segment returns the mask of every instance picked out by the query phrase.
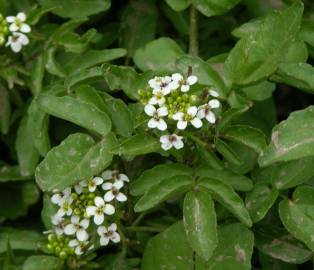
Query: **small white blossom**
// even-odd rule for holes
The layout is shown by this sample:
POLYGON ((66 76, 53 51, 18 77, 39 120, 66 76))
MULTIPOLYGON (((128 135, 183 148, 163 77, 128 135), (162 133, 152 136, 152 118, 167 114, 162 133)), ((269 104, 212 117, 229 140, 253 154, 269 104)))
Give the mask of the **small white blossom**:
POLYGON ((54 195, 51 198, 51 202, 57 205, 60 205, 66 200, 70 197, 71 192, 71 188, 70 187, 65 189, 61 192, 60 193, 57 189, 53 190, 54 195))
POLYGON ((104 190, 108 190, 104 196, 104 200, 107 202, 111 202, 114 198, 115 199, 118 201, 123 202, 127 200, 127 197, 119 190, 124 186, 123 181, 115 181, 114 183, 108 182, 107 182, 102 185, 102 189, 104 190))
POLYGON ((100 245, 102 246, 107 246, 110 240, 115 243, 121 242, 120 241, 120 236, 118 232, 117 234, 117 225, 114 223, 113 223, 107 228, 103 226, 98 227, 97 232, 100 237, 100 245))
POLYGON ((128 176, 124 174, 120 174, 119 171, 115 170, 107 170, 103 172, 102 175, 101 175, 104 180, 112 180, 116 181, 129 182, 129 180, 128 176))
POLYGON ((59 215, 56 214, 51 217, 51 221, 54 226, 55 231, 57 235, 62 235, 64 232, 64 218, 59 216, 59 215))
POLYGON ((167 124, 164 119, 161 118, 167 115, 168 115, 168 111, 166 107, 161 107, 157 109, 152 105, 151 104, 147 104, 145 107, 145 112, 147 115, 152 117, 148 122, 148 127, 151 128, 156 128, 162 131, 166 130, 167 128, 167 124))
POLYGON ((72 209, 71 205, 73 201, 73 199, 71 196, 67 198, 66 199, 61 201, 60 207, 58 211, 57 210, 57 215, 61 217, 65 216, 63 215, 69 216, 73 213, 73 209, 72 209))
POLYGON ((171 82, 171 77, 167 76, 163 77, 160 77, 156 76, 148 82, 151 88, 153 89, 153 94, 155 89, 156 91, 161 90, 164 95, 168 95, 171 91, 172 89, 170 84, 171 82))
POLYGON ((25 13, 21 12, 20 12, 16 15, 18 16, 10 16, 6 17, 6 20, 9 24, 10 22, 9 30, 12 32, 18 32, 27 33, 31 32, 31 27, 27 24, 25 23, 26 19, 26 17, 25 13))
POLYGON ((150 99, 148 103, 154 105, 158 104, 160 107, 164 105, 166 100, 165 97, 164 93, 160 90, 155 90, 153 91, 153 95, 150 99))
POLYGON ((13 52, 17 53, 21 50, 23 46, 26 46, 29 42, 29 40, 27 36, 22 33, 17 32, 13 32, 12 35, 8 37, 8 42, 7 40, 6 46, 10 46, 13 52))
POLYGON ((79 182, 78 184, 74 185, 74 187, 75 193, 79 195, 79 193, 80 195, 83 191, 84 184, 86 187, 86 182, 84 181, 79 182))
POLYGON ((73 235, 76 234, 77 239, 80 241, 84 241, 88 239, 88 234, 86 230, 87 229, 89 225, 89 221, 88 219, 84 219, 80 221, 80 218, 77 216, 72 216, 71 219, 71 223, 65 226, 64 230, 65 234, 69 235, 73 235))
POLYGON ((172 89, 178 89, 180 86, 181 91, 183 92, 187 92, 190 90, 190 86, 194 85, 197 81, 198 80, 196 76, 193 75, 189 76, 186 80, 180 73, 176 73, 172 75, 172 80, 171 85, 170 83, 172 89))
POLYGON ((198 110, 196 106, 189 107, 186 113, 181 112, 177 112, 177 113, 173 115, 173 119, 178 121, 177 124, 177 128, 183 130, 186 128, 188 123, 190 122, 195 128, 199 128, 202 127, 202 122, 197 116, 197 114, 198 110))
POLYGON ((177 149, 180 149, 184 147, 184 144, 182 140, 184 138, 181 136, 179 136, 175 134, 171 134, 173 135, 164 135, 160 137, 160 140, 162 149, 166 150, 166 151, 172 148, 173 147, 177 149))
POLYGON ((99 177, 96 177, 92 178, 86 181, 84 181, 80 184, 84 187, 88 187, 89 192, 94 192, 96 190, 97 186, 102 184, 104 180, 102 179, 104 178, 99 177))
POLYGON ((94 223, 97 225, 99 225, 103 223, 104 221, 104 214, 109 215, 113 215, 115 212, 115 207, 110 204, 106 204, 102 198, 98 196, 94 199, 95 206, 88 206, 86 210, 86 213, 90 216, 94 216, 94 223))
POLYGON ((87 241, 79 241, 75 239, 69 241, 69 246, 75 248, 75 254, 77 255, 81 255, 85 253, 85 252, 90 250, 94 248, 94 245, 89 246, 89 242, 87 241))
POLYGON ((216 118, 214 112, 213 114, 212 109, 217 108, 220 106, 220 102, 216 99, 211 99, 207 104, 200 106, 198 110, 197 117, 201 119, 206 118, 206 120, 210 123, 214 124, 216 122, 216 118))

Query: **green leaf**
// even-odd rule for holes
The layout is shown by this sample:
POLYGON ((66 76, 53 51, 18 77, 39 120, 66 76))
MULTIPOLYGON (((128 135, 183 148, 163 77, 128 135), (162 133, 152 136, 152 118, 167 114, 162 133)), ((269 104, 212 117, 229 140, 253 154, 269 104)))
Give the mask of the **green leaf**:
POLYGON ((231 108, 226 111, 223 113, 221 118, 217 124, 217 130, 219 131, 226 127, 228 124, 233 123, 231 122, 242 114, 249 110, 250 107, 248 106, 241 106, 243 107, 235 108, 231 108))
POLYGON ((251 99, 257 101, 261 101, 270 98, 276 87, 277 86, 273 83, 266 81, 262 81, 258 83, 253 85, 242 88, 241 87, 241 91, 245 93, 245 95, 251 99))
POLYGON ((140 74, 137 73, 134 68, 130 67, 114 65, 104 64, 103 67, 103 71, 106 82, 111 90, 121 90, 130 98, 135 100, 139 100, 138 90, 145 89, 148 85, 148 81, 153 77, 153 73, 150 71, 140 74))
POLYGON ((215 143, 215 147, 220 154, 229 162, 236 165, 241 165, 242 162, 238 156, 228 144, 222 140, 218 138, 216 138, 215 143))
POLYGON ((230 224, 219 228, 218 233, 218 246, 215 250, 213 255, 208 262, 204 261, 199 256, 196 261, 196 270, 239 270, 252 270, 251 262, 251 258, 253 251, 254 238, 254 234, 248 229, 241 224, 235 223, 237 224, 230 224))
POLYGON ((213 198, 223 205, 225 207, 236 217, 244 224, 247 226, 252 226, 252 222, 249 214, 240 196, 235 192, 231 186, 224 183, 218 180, 207 178, 202 178, 198 184, 206 189, 212 194, 213 198))
POLYGON ((292 200, 286 199, 280 202, 279 207, 279 214, 282 222, 286 229, 295 237, 303 242, 314 252, 313 232, 314 222, 314 187, 308 186, 300 186, 294 191, 292 200))
POLYGON ((154 39, 157 25, 158 11, 156 5, 154 1, 140 0, 131 1, 126 7, 123 13, 122 20, 120 27, 120 45, 125 48, 126 48, 128 52, 128 56, 133 56, 136 50, 148 43, 150 41, 154 39))
POLYGON ((30 176, 21 175, 21 171, 19 167, 20 166, 13 166, 5 165, 0 167, 0 182, 19 181, 24 180, 28 180, 32 177, 30 176))
POLYGON ((39 108, 38 104, 36 99, 33 99, 28 109, 27 125, 28 127, 29 132, 31 135, 31 139, 35 147, 41 156, 45 156, 50 149, 51 147, 49 135, 49 115, 47 114, 39 108))
POLYGON ((229 170, 225 169, 219 170, 206 166, 202 166, 198 168, 197 168, 195 172, 196 176, 203 177, 207 177, 213 179, 218 180, 228 185, 230 185, 236 190, 243 191, 247 191, 251 190, 253 186, 252 181, 252 180, 247 177, 243 175, 240 175, 229 170))
POLYGON ((101 67, 95 67, 77 72, 74 74, 67 77, 66 76, 65 82, 64 84, 67 89, 69 89, 74 86, 78 84, 84 84, 93 83, 103 79, 103 73, 101 67))
POLYGON ((292 86, 293 87, 310 93, 314 93, 314 69, 312 65, 305 63, 284 63, 286 64, 281 64, 278 68, 277 72, 271 77, 271 80, 275 81, 275 82, 287 84, 292 86))
POLYGON ((65 1, 61 0, 39 0, 39 3, 45 8, 50 8, 57 7, 51 12, 57 15, 66 18, 82 18, 108 10, 110 8, 111 4, 110 0, 69 0, 65 1))
POLYGON ((221 132, 221 136, 226 139, 236 142, 240 143, 247 146, 252 149, 257 153, 261 153, 266 146, 266 137, 263 132, 258 129, 249 126, 243 125, 234 125, 224 128, 221 132))
POLYGON ((208 193, 202 191, 196 192, 191 191, 186 194, 184 201, 183 212, 183 221, 188 240, 191 246, 196 252, 200 256, 204 259, 207 260, 212 256, 213 252, 217 246, 218 242, 217 235, 216 213, 215 212, 214 203, 211 197, 208 193))
POLYGON ((220 15, 226 12, 232 8, 240 2, 240 0, 191 0, 192 4, 203 14, 208 17, 213 16, 220 15))
POLYGON ((223 162, 219 159, 211 148, 207 146, 197 145, 196 150, 196 152, 199 158, 199 161, 201 164, 208 165, 213 168, 218 170, 222 170, 224 167, 224 166, 223 162))
POLYGON ((133 196, 137 196, 142 195, 153 188, 165 179, 180 175, 192 175, 192 170, 188 167, 182 164, 176 163, 170 163, 168 164, 161 164, 156 166, 151 169, 144 171, 138 178, 131 182, 130 191, 133 196))
POLYGON ((42 234, 34 231, 28 230, 21 230, 10 228, 4 228, 3 226, 0 230, 0 253, 6 252, 7 248, 7 241, 9 238, 11 248, 14 250, 37 250, 38 248, 38 242, 42 240, 43 238, 42 234))
POLYGON ((116 147, 112 150, 112 153, 120 156, 122 155, 133 156, 142 155, 154 152, 159 152, 160 150, 160 141, 155 138, 145 135, 141 134, 137 134, 128 139, 124 140, 116 147))
POLYGON ((44 57, 46 60, 45 68, 50 74, 63 78, 65 77, 65 72, 64 68, 60 65, 55 58, 55 56, 56 48, 52 47, 45 51, 45 53, 44 57))
POLYGON ((168 5, 174 10, 178 12, 179 12, 187 8, 189 5, 190 4, 188 0, 165 0, 168 5))
POLYGON ((157 73, 167 73, 172 72, 176 70, 175 63, 178 58, 184 54, 183 50, 179 46, 175 41, 169 38, 164 37, 157 39, 150 42, 143 48, 138 49, 135 53, 134 57, 134 61, 137 67, 144 71, 151 70, 157 73), (160 52, 162 52, 162 57, 160 57, 160 52))
POLYGON ((30 89, 34 97, 35 96, 36 96, 41 92, 42 88, 43 80, 45 72, 45 69, 46 59, 44 54, 40 54, 40 55, 36 57, 35 61, 33 63, 31 75, 30 84, 30 89))
POLYGON ((257 183, 252 190, 248 193, 247 193, 245 201, 246 208, 247 208, 254 223, 255 223, 263 219, 267 213, 270 208, 272 207, 276 200, 279 194, 277 190, 274 188, 269 187, 267 184, 263 183, 257 183))
POLYGON ((1 206, 0 211, 0 218, 13 219, 26 215, 29 207, 37 202, 40 196, 39 190, 35 184, 31 182, 22 182, 17 184, 12 182, 1 184, 0 193, 0 202, 1 206))
POLYGON ((40 94, 37 101, 40 106, 40 108, 49 114, 57 117, 66 120, 90 130, 98 133, 104 136, 110 132, 111 128, 111 122, 107 114, 100 110, 95 106, 69 96, 58 97, 53 95, 47 94, 40 94))
POLYGON ((165 179, 148 191, 144 195, 136 204, 134 208, 135 212, 142 212, 152 208, 156 206, 167 199, 179 194, 183 193, 189 190, 194 184, 193 177, 186 175, 177 175, 172 177, 165 179))
POLYGON ((273 128, 271 139, 271 143, 267 146, 261 154, 259 158, 259 162, 260 166, 266 166, 279 161, 286 161, 293 160, 304 157, 313 155, 314 147, 314 139, 313 135, 314 125, 313 126, 314 115, 313 106, 309 106, 309 107, 303 110, 298 111, 291 113, 287 120, 283 121, 273 128))
POLYGON ((314 157, 310 156, 310 157, 303 158, 296 160, 274 164, 270 166, 266 167, 253 171, 253 178, 258 182, 270 183, 276 187, 276 189, 282 190, 291 188, 303 183, 304 183, 314 176, 314 169, 313 165, 314 161, 314 157))
POLYGON ((218 92, 221 97, 225 97, 226 96, 228 91, 223 80, 220 76, 208 63, 204 61, 199 58, 186 55, 184 55, 177 60, 177 64, 178 68, 183 72, 181 73, 186 73, 189 66, 190 67, 192 68, 192 73, 198 77, 198 83, 208 86, 212 87, 218 92))
POLYGON ((15 146, 17 154, 18 161, 20 169, 21 175, 25 176, 32 175, 34 174, 35 170, 36 167, 39 161, 39 154, 33 143, 32 133, 29 128, 28 123, 28 116, 24 116, 26 117, 23 117, 20 123, 18 128, 16 142, 15 146))
POLYGON ((5 134, 8 133, 10 125, 11 111, 11 107, 10 102, 9 93, 5 87, 1 84, 0 85, 0 129, 1 133, 5 134))
POLYGON ((58 206, 52 203, 50 197, 46 193, 43 197, 43 208, 41 212, 41 217, 42 221, 45 226, 46 229, 53 229, 54 225, 52 224, 51 217, 55 214, 56 214, 58 210, 58 206))
POLYGON ((284 230, 280 228, 272 227, 257 227, 255 234, 255 243, 258 249, 263 253, 274 258, 288 263, 295 264, 301 264, 309 260, 312 256, 312 252, 306 248, 303 244, 294 238, 290 235, 284 230))
POLYGON ((106 137, 96 143, 93 138, 85 134, 76 133, 68 136, 61 144, 53 148, 48 153, 43 161, 39 165, 36 170, 36 179, 37 183, 43 191, 52 190, 56 188, 61 190, 81 180, 86 179, 98 174, 107 167, 111 163, 112 159, 111 149, 116 145, 116 140, 113 134, 111 133, 106 137))
POLYGON ((126 55, 126 50, 121 48, 117 48, 115 49, 93 50, 89 50, 84 53, 70 58, 70 62, 68 60, 64 66, 65 71, 70 75, 80 72, 88 68, 90 68, 96 65, 99 65, 112 60, 120 58, 126 55))
POLYGON ((37 270, 41 269, 50 270, 61 270, 64 263, 64 261, 59 258, 53 256, 37 255, 33 255, 35 256, 31 256, 26 259, 22 267, 22 270, 37 270))
POLYGON ((225 69, 229 78, 234 84, 243 85, 254 83, 274 73, 277 68, 282 61, 287 48, 294 39, 299 31, 303 10, 303 4, 300 2, 296 2, 295 4, 279 13, 273 13, 265 18, 259 27, 256 32, 241 39, 231 51, 225 63, 225 69))
POLYGON ((186 236, 182 222, 178 222, 173 225, 161 233, 149 240, 145 248, 144 253, 143 259, 141 265, 141 270, 159 270, 161 269, 168 270, 172 269, 189 270, 193 269, 194 264, 192 258, 193 252, 189 245, 187 241, 186 236))

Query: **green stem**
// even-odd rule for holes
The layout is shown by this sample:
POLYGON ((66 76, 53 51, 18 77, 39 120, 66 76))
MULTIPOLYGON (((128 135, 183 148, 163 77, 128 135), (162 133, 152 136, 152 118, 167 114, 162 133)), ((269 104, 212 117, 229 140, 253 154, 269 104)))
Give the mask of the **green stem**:
POLYGON ((198 15, 197 11, 193 5, 191 5, 190 10, 190 20, 189 39, 189 54, 193 56, 198 56, 198 15))
POLYGON ((165 229, 161 228, 154 227, 140 226, 132 226, 128 227, 125 227, 125 230, 130 231, 139 232, 137 231, 146 232, 161 232, 165 229))

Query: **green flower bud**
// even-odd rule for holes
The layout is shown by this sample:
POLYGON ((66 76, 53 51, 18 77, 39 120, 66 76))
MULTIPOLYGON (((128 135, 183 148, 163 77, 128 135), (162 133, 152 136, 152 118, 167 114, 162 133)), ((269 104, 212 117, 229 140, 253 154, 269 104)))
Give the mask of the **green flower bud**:
POLYGON ((55 234, 49 234, 48 236, 48 240, 49 242, 53 242, 57 240, 57 238, 55 234))
POLYGON ((68 255, 65 251, 61 251, 59 254, 59 256, 61 259, 65 259, 69 256, 68 255))
POLYGON ((88 196, 89 199, 94 199, 95 198, 95 194, 93 193, 89 193, 88 196))
POLYGON ((61 252, 61 248, 62 247, 58 246, 57 247, 56 246, 54 250, 56 254, 59 254, 61 252))
POLYGON ((193 105, 195 105, 198 101, 198 97, 195 95, 191 95, 189 99, 189 102, 193 105))
POLYGON ((52 252, 54 248, 53 245, 49 244, 47 244, 47 249, 52 252))
POLYGON ((74 214, 78 216, 81 214, 81 210, 79 208, 75 208, 74 210, 74 214))

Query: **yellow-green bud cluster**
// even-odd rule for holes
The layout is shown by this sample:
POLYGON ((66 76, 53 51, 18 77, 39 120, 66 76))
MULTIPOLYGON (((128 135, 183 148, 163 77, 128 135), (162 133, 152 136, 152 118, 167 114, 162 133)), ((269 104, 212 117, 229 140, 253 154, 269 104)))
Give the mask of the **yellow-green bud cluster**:
POLYGON ((139 91, 138 89, 138 94, 140 98, 140 102, 145 105, 148 104, 149 101, 152 96, 152 95, 151 91, 146 90, 142 89, 140 89, 139 91))
POLYGON ((82 193, 80 194, 72 193, 71 195, 73 199, 72 206, 74 214, 82 218, 88 218, 86 211, 87 206, 91 206, 95 204, 94 203, 95 193, 89 192, 87 188, 84 188, 82 193))
POLYGON ((4 44, 6 39, 6 35, 8 34, 9 30, 8 25, 5 19, 1 13, 0 15, 0 46, 4 44))
POLYGON ((75 255, 74 250, 74 248, 70 247, 69 246, 69 238, 66 237, 62 235, 60 236, 55 235, 57 234, 49 234, 48 237, 48 242, 47 247, 50 252, 55 255, 61 258, 62 259, 66 259, 70 257, 71 256, 75 255))

